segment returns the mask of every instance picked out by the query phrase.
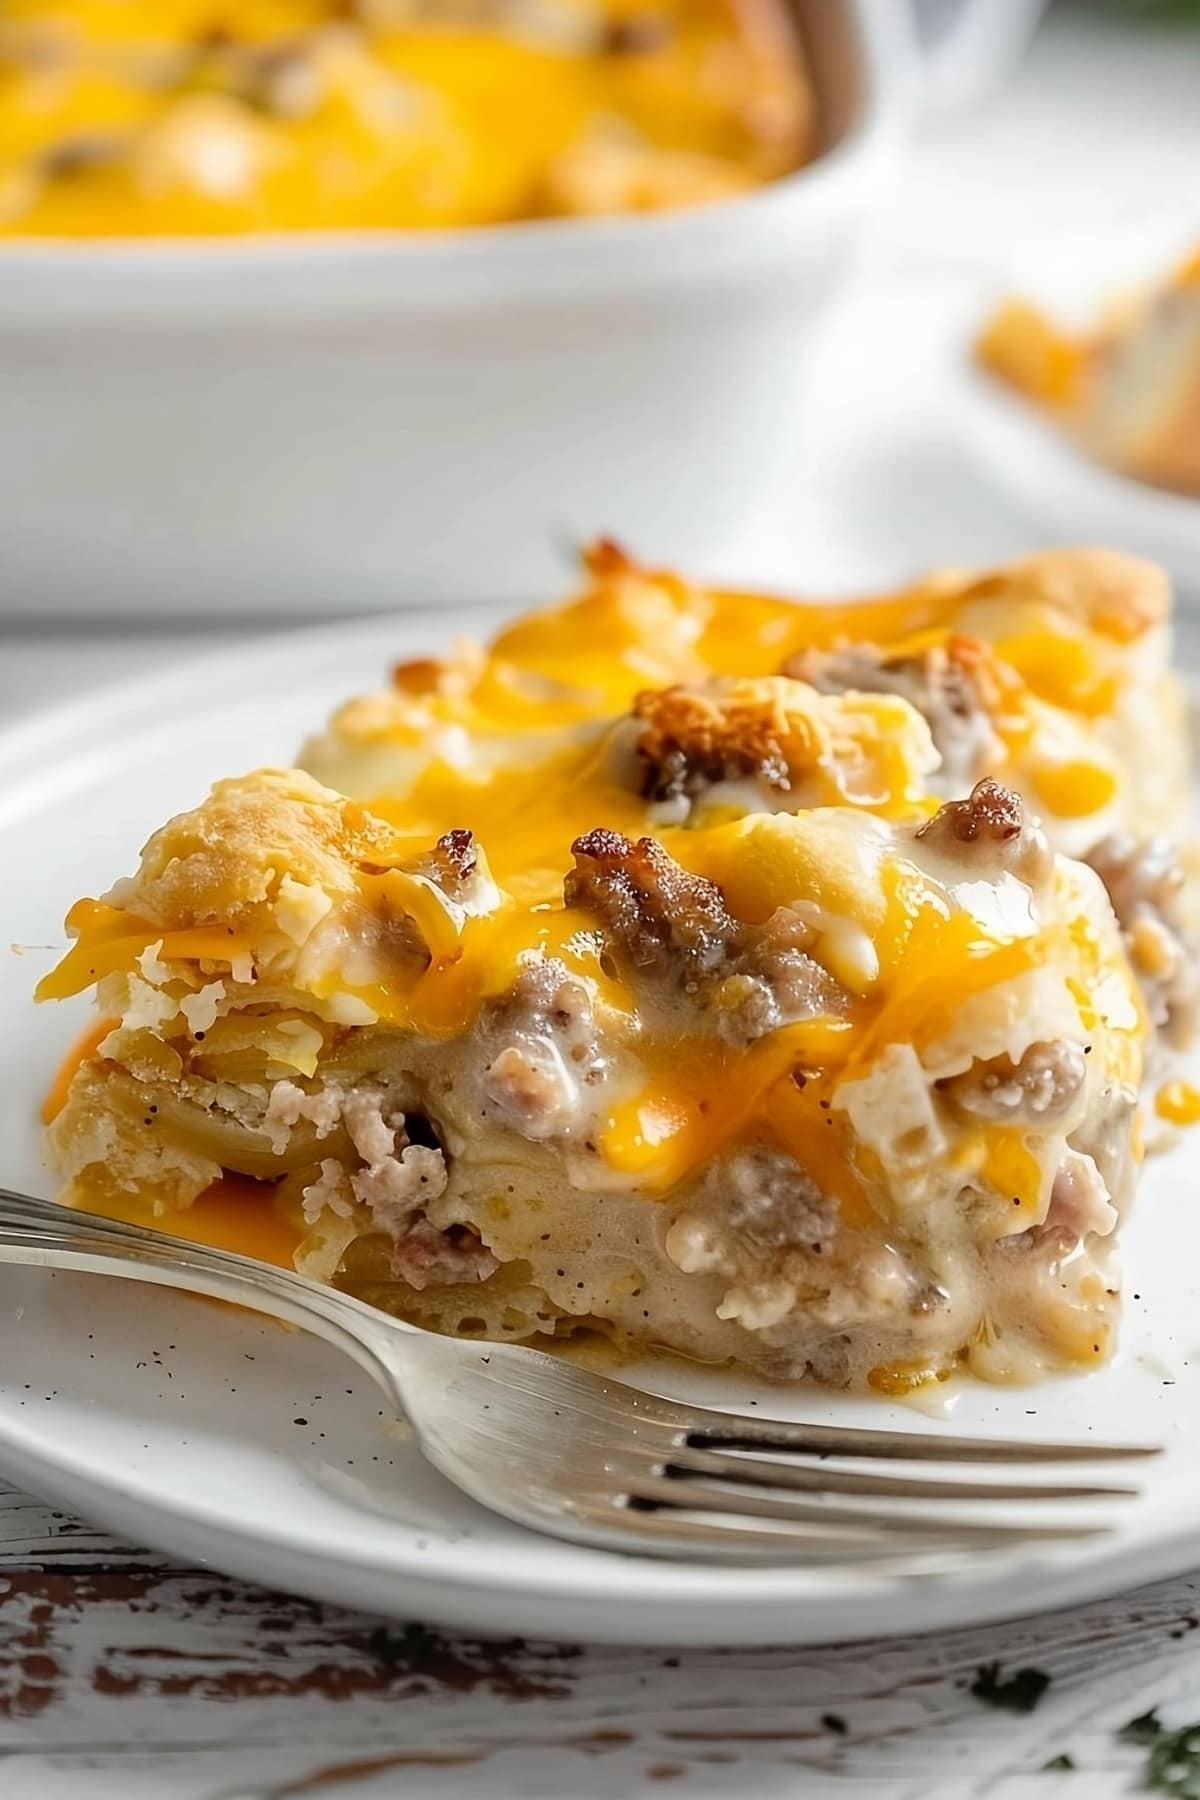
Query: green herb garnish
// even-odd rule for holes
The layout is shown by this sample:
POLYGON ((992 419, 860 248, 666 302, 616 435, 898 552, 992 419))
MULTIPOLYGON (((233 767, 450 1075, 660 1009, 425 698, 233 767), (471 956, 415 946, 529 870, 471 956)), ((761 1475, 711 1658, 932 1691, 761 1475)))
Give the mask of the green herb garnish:
POLYGON ((1021 1713, 1033 1712, 1050 1684, 1051 1677, 1037 1668, 1024 1667, 1003 1678, 999 1661, 979 1667, 969 1691, 982 1702, 1003 1709, 1021 1713))
POLYGON ((1158 1718, 1156 1709, 1150 1709, 1145 1713, 1130 1720, 1120 1731, 1118 1735, 1122 1740, 1142 1744, 1152 1744, 1163 1735, 1165 1729, 1158 1718))
POLYGON ((1144 1787, 1168 1796, 1175 1800, 1200 1800, 1200 1724, 1194 1724, 1161 1734, 1152 1745, 1144 1777, 1144 1787))

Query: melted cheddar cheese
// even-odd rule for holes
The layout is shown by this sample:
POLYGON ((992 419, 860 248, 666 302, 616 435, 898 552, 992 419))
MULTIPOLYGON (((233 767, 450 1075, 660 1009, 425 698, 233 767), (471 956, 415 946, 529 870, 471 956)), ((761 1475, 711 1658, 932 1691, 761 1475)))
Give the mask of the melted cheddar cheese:
MULTIPOLYGON (((329 785, 361 797, 388 816, 390 792, 403 794, 404 815, 447 824, 472 796, 488 791, 499 855, 511 839, 501 820, 521 821, 520 842, 544 827, 556 835, 602 818, 620 830, 637 828, 636 808, 610 788, 597 788, 589 730, 631 706, 643 690, 713 680, 768 681, 806 656, 867 646, 900 667, 942 654, 966 667, 992 742, 985 761, 970 775, 951 775, 941 791, 965 790, 984 772, 1025 794, 1057 846, 1077 855, 1114 827, 1178 830, 1186 793, 1183 691, 1170 673, 1166 580, 1154 566, 1108 551, 1061 551, 1031 557, 981 577, 947 572, 893 594, 836 604, 711 589, 636 564, 613 544, 600 543, 588 554, 589 585, 565 606, 530 615, 501 632, 485 655, 467 644, 450 660, 400 664, 389 691, 350 701, 305 749, 304 764, 329 785)), ((914 743, 905 698, 848 689, 823 726, 818 703, 808 703, 809 761, 820 780, 806 789, 802 804, 862 804, 891 817, 908 807, 930 771, 914 743), (843 744, 828 742, 834 717, 843 744)))
POLYGON ((368 0, 349 6, 318 0, 164 0, 150 9, 121 0, 13 0, 0 17, 0 232, 44 236, 189 235, 261 231, 462 227, 543 216, 657 210, 728 197, 794 169, 815 149, 813 103, 800 51, 783 3, 747 8, 722 0, 368 0))
MULTIPOLYGON (((1137 1087, 1145 1025, 1139 997, 1091 892, 1061 875, 1053 918, 1039 924, 1023 884, 954 879, 925 865, 910 832, 933 812, 933 801, 891 793, 883 810, 908 829, 899 844, 887 820, 841 806, 656 829, 657 839, 684 870, 716 882, 733 916, 752 924, 797 904, 813 925, 814 953, 848 996, 844 1012, 784 1026, 746 1048, 691 1030, 685 1016, 657 1029, 642 1016, 637 980, 614 966, 594 915, 561 902, 573 837, 608 811, 613 789, 579 787, 569 808, 552 805, 536 830, 523 834, 519 816, 538 810, 534 779, 522 780, 511 810, 496 809, 491 783, 455 787, 437 818, 422 811, 417 835, 427 849, 453 820, 468 820, 498 882, 488 910, 468 915, 430 907, 425 877, 377 868, 393 858, 416 862, 411 817, 391 835, 384 815, 407 812, 398 797, 381 804, 367 849, 360 842, 356 812, 328 850, 345 864, 340 889, 299 947, 279 926, 279 870, 290 861, 283 808, 335 814, 347 803, 298 774, 222 783, 209 806, 168 826, 148 852, 173 875, 172 901, 190 909, 174 928, 105 902, 82 901, 68 918, 78 941, 38 990, 39 998, 61 998, 113 977, 220 986, 252 1005, 255 989, 275 993, 283 983, 300 1015, 454 1041, 471 1033, 482 1008, 511 991, 530 960, 554 959, 596 995, 612 1030, 635 1044, 642 1073, 636 1085, 602 1122, 595 1141, 607 1165, 652 1193, 667 1191, 726 1147, 764 1132, 800 1152, 855 1219, 868 1214, 846 1119, 833 1108, 841 1084, 862 1078, 890 1045, 904 1043, 922 1054, 946 1035, 964 1006, 1048 966, 1064 971, 1078 1025, 1102 1038, 1104 1067, 1121 1085, 1137 1087), (262 898, 235 900, 234 881, 245 875, 245 844, 229 846, 227 820, 263 797, 270 781, 279 809, 264 854, 262 898), (417 959, 389 949, 388 931, 396 920, 410 920, 425 948, 417 959), (198 923, 197 913, 224 915, 225 924, 198 923)), ((1002 1132, 981 1137, 977 1166, 994 1186, 1018 1184, 1032 1206, 1038 1195, 1038 1167, 1002 1132)), ((631 833, 655 828, 650 805, 632 802, 617 814, 631 833)), ((203 1053, 221 1066, 220 1023, 203 1053)))

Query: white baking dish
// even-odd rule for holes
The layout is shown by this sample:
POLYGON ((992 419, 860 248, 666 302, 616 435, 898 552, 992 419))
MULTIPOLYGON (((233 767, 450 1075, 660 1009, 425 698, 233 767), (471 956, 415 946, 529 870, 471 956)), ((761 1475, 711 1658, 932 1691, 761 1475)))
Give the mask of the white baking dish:
POLYGON ((626 536, 647 554, 730 568, 747 555, 802 424, 799 390, 811 320, 830 290, 893 142, 909 67, 906 11, 893 0, 797 0, 823 106, 827 148, 813 165, 750 196, 710 208, 648 218, 539 222, 455 233, 159 244, 13 243, 0 250, 0 606, 7 615, 319 612, 436 600, 530 601, 562 584, 564 543, 603 530, 626 536))

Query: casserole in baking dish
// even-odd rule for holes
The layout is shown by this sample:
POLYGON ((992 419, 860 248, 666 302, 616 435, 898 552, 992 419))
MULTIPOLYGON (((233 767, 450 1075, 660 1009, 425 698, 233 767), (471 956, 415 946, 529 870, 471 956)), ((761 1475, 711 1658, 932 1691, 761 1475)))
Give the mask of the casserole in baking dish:
POLYGON ((719 202, 632 215, 537 217, 439 229, 228 232, 188 237, 11 236, 0 240, 0 557, 5 615, 250 615, 339 612, 450 600, 526 604, 562 584, 562 542, 583 540, 599 517, 656 552, 735 566, 793 478, 787 448, 805 418, 801 398, 815 316, 837 283, 858 222, 892 163, 908 69, 906 9, 892 0, 789 0, 814 100, 812 135, 803 165, 719 202))
POLYGON ((0 19, 0 234, 99 237, 273 231, 463 227, 531 217, 658 210, 729 197, 797 168, 817 144, 814 100, 797 27, 785 0, 356 0, 241 0, 160 0, 152 9, 104 0, 14 1, 0 19))

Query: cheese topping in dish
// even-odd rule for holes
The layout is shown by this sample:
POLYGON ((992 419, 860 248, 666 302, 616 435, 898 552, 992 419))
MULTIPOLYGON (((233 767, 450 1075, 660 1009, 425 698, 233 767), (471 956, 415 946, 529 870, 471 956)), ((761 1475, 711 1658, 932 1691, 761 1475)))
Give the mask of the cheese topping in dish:
MULTIPOLYGON (((253 1184, 240 1201, 291 1228, 297 1265, 428 1326, 497 1337, 557 1336, 582 1327, 760 1371, 893 1390, 965 1365, 996 1380, 1103 1360, 1116 1311, 1111 1239, 1134 1186, 1144 1052, 1154 1033, 1187 1035, 1182 974, 1168 996, 1132 967, 1099 873, 1056 852, 1013 787, 1043 767, 1106 762, 1149 687, 1170 693, 1152 652, 1165 628, 1165 593, 1143 565, 1094 553, 1055 553, 981 578, 943 577, 852 611, 701 591, 600 546, 584 596, 445 661, 402 664, 385 694, 351 703, 304 755, 315 774, 266 770, 229 782, 150 840, 136 876, 70 914, 74 946, 40 991, 53 998, 94 986, 106 1027, 56 1098, 49 1143, 70 1198, 87 1206, 228 1209, 229 1180, 253 1184)), ((1168 942, 1136 844, 1121 858, 1111 827, 1133 819, 1115 762, 1116 792, 1069 773, 1063 831, 1088 814, 1108 833, 1110 889, 1137 888, 1140 922, 1168 942)))
POLYGON ((1153 292, 1114 304, 1091 331, 1068 332, 1027 302, 1011 300, 999 309, 978 340, 977 353, 982 366, 1037 404, 1098 461, 1144 482, 1200 496, 1200 251, 1196 251, 1153 292))
POLYGON ((144 236, 268 231, 462 227, 544 216, 656 211, 730 197, 793 170, 816 152, 813 94, 785 0, 307 0, 160 0, 151 8, 120 0, 11 0, 0 18, 0 232, 46 236, 144 236))

